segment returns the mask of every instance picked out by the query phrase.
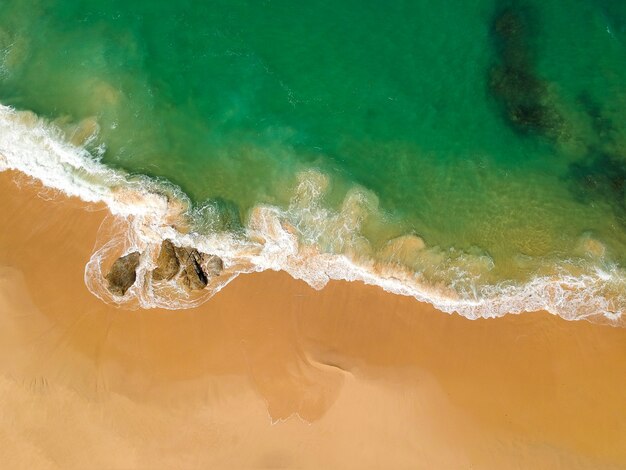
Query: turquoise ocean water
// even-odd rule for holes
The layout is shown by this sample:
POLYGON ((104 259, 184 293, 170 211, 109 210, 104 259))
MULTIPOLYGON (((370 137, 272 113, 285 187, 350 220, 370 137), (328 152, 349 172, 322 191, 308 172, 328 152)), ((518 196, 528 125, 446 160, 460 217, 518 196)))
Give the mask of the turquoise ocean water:
MULTIPOLYGON (((480 1, 291 1, 3 0, 0 5, 0 103, 18 111, 32 111, 55 139, 73 143, 83 159, 98 161, 121 175, 143 175, 177 187, 176 194, 190 201, 188 234, 230 237, 248 247, 259 243, 258 207, 275 208, 287 232, 298 240, 289 262, 255 261, 258 268, 294 270, 294 260, 321 253, 325 263, 312 262, 296 275, 316 283, 317 277, 362 279, 470 316, 486 316, 544 307, 569 319, 602 314, 614 321, 626 307, 626 146, 626 2, 609 0, 480 1), (336 254, 369 274, 342 273, 329 260, 336 254)), ((0 153, 14 153, 8 167, 27 167, 42 140, 27 145, 23 132, 34 131, 33 116, 16 118, 4 108, 0 153)), ((74 172, 71 179, 86 184, 99 179, 86 169, 63 165, 46 170, 74 172)), ((238 260, 229 262, 236 272, 238 260)))

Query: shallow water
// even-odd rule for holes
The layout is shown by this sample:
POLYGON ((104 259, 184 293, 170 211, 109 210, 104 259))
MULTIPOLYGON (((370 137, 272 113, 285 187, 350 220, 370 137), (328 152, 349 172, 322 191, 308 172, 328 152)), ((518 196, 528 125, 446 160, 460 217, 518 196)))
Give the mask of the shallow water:
MULTIPOLYGON (((566 6, 559 2, 507 1, 456 2, 435 6, 428 2, 309 2, 303 6, 287 2, 126 2, 8 0, 0 11, 0 103, 41 115, 63 131, 63 138, 83 147, 111 168, 168 180, 181 188, 196 208, 191 229, 199 234, 232 233, 245 239, 250 226, 260 226, 258 207, 272 205, 295 230, 300 257, 304 245, 324 254, 343 254, 366 270, 375 262, 397 266, 403 273, 400 284, 416 281, 479 304, 471 311, 480 316, 512 311, 545 307, 571 319, 604 311, 621 313, 626 241, 626 160, 623 155, 626 89, 626 9, 620 1, 585 1, 566 6), (591 297, 604 299, 581 313, 576 309, 591 297), (568 284, 556 293, 545 286, 556 278, 568 284), (501 296, 500 305, 479 302, 501 296), (566 296, 572 289, 582 294, 574 299, 566 296)), ((356 277, 337 268, 313 263, 308 270, 328 270, 320 278, 356 277)), ((257 268, 290 269, 283 261, 256 262, 257 268)), ((416 296, 414 290, 386 285, 391 290, 416 296)), ((16 142, 6 138, 4 150, 16 142)))

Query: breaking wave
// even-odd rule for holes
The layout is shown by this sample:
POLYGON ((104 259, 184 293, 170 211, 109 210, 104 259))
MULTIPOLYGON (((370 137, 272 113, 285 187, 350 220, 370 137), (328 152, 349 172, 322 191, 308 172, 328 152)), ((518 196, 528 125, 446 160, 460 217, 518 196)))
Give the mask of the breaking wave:
POLYGON ((502 316, 506 314, 545 310, 569 320, 587 319, 621 326, 626 304, 626 272, 605 260, 602 245, 594 239, 581 239, 583 257, 552 262, 526 283, 509 281, 493 282, 489 275, 494 263, 488 255, 479 251, 444 250, 426 245, 420 237, 410 234, 393 239, 376 251, 361 231, 363 221, 378 210, 377 195, 356 186, 348 192, 339 209, 331 210, 322 204, 330 183, 329 176, 315 170, 302 171, 288 208, 260 204, 251 211, 243 231, 232 232, 201 230, 195 220, 199 215, 189 199, 180 189, 166 182, 109 168, 81 146, 72 144, 60 129, 29 112, 22 112, 0 105, 0 171, 13 169, 39 180, 46 186, 88 202, 105 203, 110 212, 99 233, 95 250, 85 269, 85 282, 92 293, 104 301, 129 308, 160 308, 176 309, 194 307, 207 300, 240 274, 268 270, 281 270, 319 290, 331 280, 359 281, 428 303, 445 312, 456 312, 470 319, 502 316), (163 240, 171 240, 176 247, 190 247, 220 257, 224 265, 221 274, 210 278, 205 289, 193 293, 172 282, 155 281, 152 275, 163 240), (141 253, 135 282, 122 297, 114 295, 106 288, 105 271, 118 257, 132 252, 141 253))

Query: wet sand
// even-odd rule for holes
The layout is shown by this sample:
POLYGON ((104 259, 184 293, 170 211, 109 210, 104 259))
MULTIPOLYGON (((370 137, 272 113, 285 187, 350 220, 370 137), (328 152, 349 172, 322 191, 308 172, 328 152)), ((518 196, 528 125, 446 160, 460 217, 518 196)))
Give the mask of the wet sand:
POLYGON ((49 192, 11 172, 0 174, 0 459, 5 468, 376 468, 458 469, 557 468, 571 469, 626 468, 626 329, 562 320, 543 312, 474 321, 436 311, 429 306, 357 283, 333 282, 318 292, 280 272, 241 276, 202 307, 186 311, 124 310, 104 304, 87 291, 82 277, 106 210, 49 192))

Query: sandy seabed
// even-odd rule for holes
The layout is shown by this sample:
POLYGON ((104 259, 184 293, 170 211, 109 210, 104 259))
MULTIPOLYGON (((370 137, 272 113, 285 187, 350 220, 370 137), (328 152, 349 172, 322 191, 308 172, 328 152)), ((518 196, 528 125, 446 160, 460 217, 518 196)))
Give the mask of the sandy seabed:
POLYGON ((240 276, 206 304, 192 310, 123 310, 104 304, 89 293, 82 278, 106 209, 64 197, 11 172, 0 173, 0 460, 3 468, 151 469, 170 468, 252 468, 571 469, 626 468, 626 329, 563 320, 543 312, 472 321, 359 283, 333 282, 318 292, 282 273, 269 272, 240 276))

